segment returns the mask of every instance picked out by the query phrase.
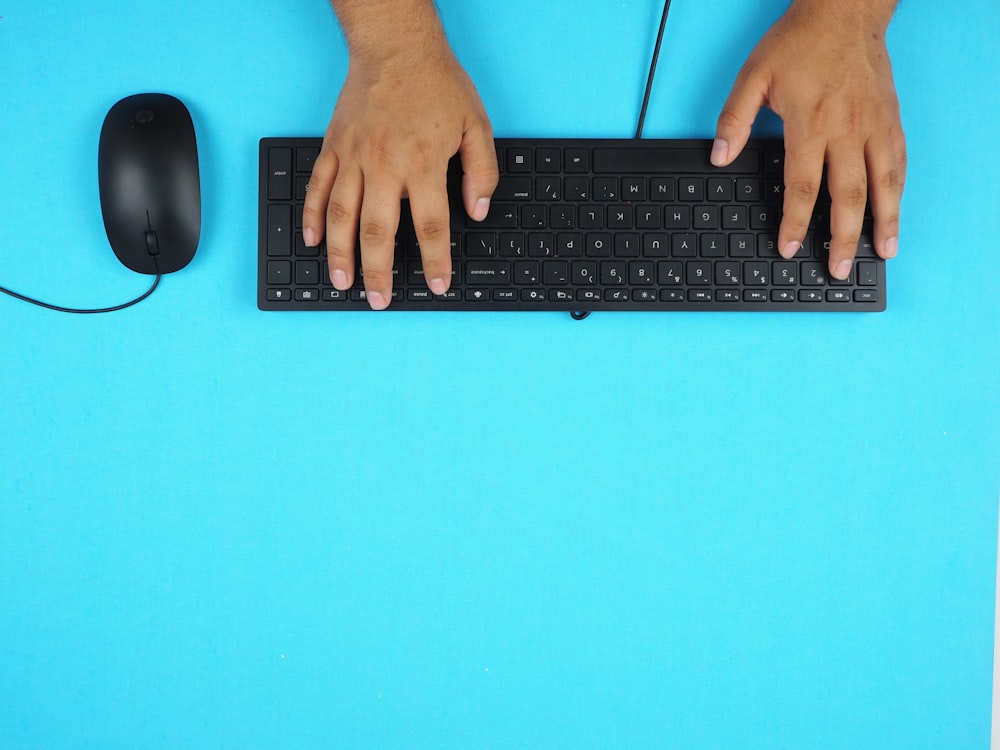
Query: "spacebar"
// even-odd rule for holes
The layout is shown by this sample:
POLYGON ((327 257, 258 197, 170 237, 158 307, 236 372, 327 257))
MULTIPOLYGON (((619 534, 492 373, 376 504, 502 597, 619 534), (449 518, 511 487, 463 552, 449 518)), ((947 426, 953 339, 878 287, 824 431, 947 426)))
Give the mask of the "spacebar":
MULTIPOLYGON (((710 144, 704 149, 649 147, 603 147, 595 148, 593 154, 593 169, 595 173, 610 174, 677 173, 703 173, 720 171, 710 163, 710 144)), ((756 149, 745 149, 733 163, 722 171, 749 172, 757 172, 759 168, 759 156, 756 149)))

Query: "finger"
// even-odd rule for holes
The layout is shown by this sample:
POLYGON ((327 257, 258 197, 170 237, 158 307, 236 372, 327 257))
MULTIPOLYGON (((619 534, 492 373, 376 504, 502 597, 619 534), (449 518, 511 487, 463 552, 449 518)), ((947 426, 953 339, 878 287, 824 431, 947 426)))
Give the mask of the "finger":
POLYGON ((901 127, 898 122, 890 129, 889 136, 892 143, 897 165, 901 180, 900 185, 900 193, 902 193, 905 186, 907 170, 907 152, 905 135, 901 127))
POLYGON ((336 288, 342 290, 348 289, 353 285, 355 265, 355 252, 359 215, 363 192, 363 182, 361 172, 357 167, 341 169, 330 192, 325 211, 326 225, 327 253, 331 281, 336 288))
POLYGON ((785 142, 784 191, 782 217, 778 235, 779 253, 786 258, 791 258, 798 252, 806 236, 822 181, 825 144, 821 138, 788 133, 785 142))
POLYGON ((880 138, 871 138, 866 145, 865 155, 868 168, 870 198, 874 223, 874 239, 876 252, 884 259, 895 257, 898 251, 899 218, 903 179, 896 158, 895 149, 891 140, 887 134, 880 138))
POLYGON ((862 229, 867 198, 867 174, 863 154, 852 145, 846 146, 830 147, 828 162, 828 185, 831 198, 829 272, 835 279, 846 279, 850 275, 862 229))
POLYGON ((360 221, 359 236, 363 277, 367 300, 373 309, 381 310, 388 306, 392 298, 393 276, 393 267, 395 259, 395 239, 399 223, 401 190, 398 186, 370 179, 365 185, 360 221))
POLYGON ((307 247, 317 246, 324 236, 326 208, 331 190, 336 178, 339 161, 332 148, 323 148, 318 156, 308 183, 303 214, 303 240, 307 247))
POLYGON ((452 270, 451 259, 449 208, 446 187, 446 171, 436 175, 427 177, 409 188, 411 215, 423 263, 424 276, 429 289, 436 295, 444 294, 450 286, 452 270))
POLYGON ((459 151, 463 169, 462 192, 465 209, 468 215, 476 221, 483 221, 488 213, 491 197, 498 183, 499 175, 494 142, 491 129, 488 122, 484 125, 476 125, 465 132, 459 151))
POLYGON ((711 154, 711 163, 716 166, 725 166, 732 162, 744 148, 750 137, 753 123, 759 111, 766 101, 767 81, 749 66, 745 66, 740 72, 718 118, 716 135, 711 154))

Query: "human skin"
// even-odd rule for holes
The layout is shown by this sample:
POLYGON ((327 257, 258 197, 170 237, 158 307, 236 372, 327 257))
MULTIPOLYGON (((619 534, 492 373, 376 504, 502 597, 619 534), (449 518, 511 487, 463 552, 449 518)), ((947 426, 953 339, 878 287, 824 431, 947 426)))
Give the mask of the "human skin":
POLYGON ((822 181, 823 165, 827 164, 827 185, 832 199, 829 269, 834 278, 847 279, 855 257, 867 200, 871 198, 876 253, 885 260, 897 255, 900 205, 906 170, 906 146, 885 38, 896 0, 796 0, 755 47, 739 74, 719 118, 711 161, 720 166, 731 162, 748 141, 753 120, 762 106, 767 106, 783 119, 785 144, 784 205, 778 240, 779 251, 786 259, 795 255, 805 235, 822 181))
MULTIPOLYGON (((365 292, 372 309, 384 309, 391 301, 394 243, 402 199, 408 197, 429 289, 437 295, 447 291, 451 279, 450 228, 446 181, 448 159, 458 153, 463 164, 463 208, 474 221, 485 218, 498 175, 491 125, 474 85, 453 54, 431 0, 331 0, 349 47, 350 67, 310 180, 303 217, 303 238, 310 247, 325 239, 332 283, 337 289, 349 289, 355 281, 355 242, 360 241, 365 292)), ((848 277, 860 235, 866 202, 871 198, 876 253, 888 260, 898 251, 899 208, 906 170, 905 142, 885 38, 896 0, 796 0, 755 47, 738 76, 720 115, 711 160, 720 167, 735 159, 748 140, 753 121, 762 105, 773 109, 785 122, 785 193, 778 249, 785 258, 794 256, 806 233, 826 165, 832 202, 829 270, 836 279, 848 277)))
POLYGON ((366 297, 373 309, 384 309, 391 300, 394 237, 399 222, 401 198, 408 197, 428 286, 436 295, 446 292, 451 281, 450 230, 446 180, 448 159, 459 152, 464 173, 462 190, 465 211, 477 221, 486 217, 490 198, 499 178, 491 126, 476 89, 453 55, 431 0, 333 0, 334 9, 344 30, 350 54, 350 67, 310 180, 303 218, 303 237, 306 245, 318 245, 325 231, 331 279, 336 289, 349 289, 354 282, 355 236, 360 240, 366 297))

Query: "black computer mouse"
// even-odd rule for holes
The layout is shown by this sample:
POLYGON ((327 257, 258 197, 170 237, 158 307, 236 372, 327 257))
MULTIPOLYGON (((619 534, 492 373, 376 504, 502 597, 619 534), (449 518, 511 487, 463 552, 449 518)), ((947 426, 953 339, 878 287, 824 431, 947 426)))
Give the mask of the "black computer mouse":
POLYGON ((196 138, 192 119, 183 102, 167 94, 147 93, 127 97, 116 103, 105 117, 100 136, 98 159, 100 200, 105 228, 111 246, 119 260, 131 270, 147 274, 168 274, 185 267, 194 257, 200 237, 201 213, 200 181, 196 138))

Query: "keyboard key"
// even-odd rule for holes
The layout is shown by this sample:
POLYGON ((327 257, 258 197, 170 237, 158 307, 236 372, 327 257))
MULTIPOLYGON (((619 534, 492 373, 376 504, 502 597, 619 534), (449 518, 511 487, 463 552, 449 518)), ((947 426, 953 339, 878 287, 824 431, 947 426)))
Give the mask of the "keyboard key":
POLYGON ((564 168, 567 173, 588 173, 590 170, 590 153, 589 149, 583 148, 568 148, 565 152, 565 159, 564 168))
POLYGON ((875 286, 878 284, 878 274, 877 270, 878 266, 875 262, 863 261, 857 263, 857 281, 858 285, 866 287, 875 286))
POLYGON ((709 178, 707 182, 707 199, 711 201, 724 202, 729 202, 733 201, 734 187, 732 178, 709 178))
POLYGON ((532 181, 530 176, 505 174, 500 177, 497 187, 493 194, 492 200, 496 202, 503 202, 523 200, 530 200, 532 196, 531 191, 532 181))
POLYGON ((671 253, 673 257, 696 257, 698 250, 698 235, 691 233, 686 233, 682 234, 674 234, 672 238, 672 244, 671 253))
POLYGON ((469 232, 466 236, 465 250, 467 257, 491 257, 497 255, 497 237, 495 233, 483 232, 469 232))
POLYGON ((684 177, 678 179, 678 196, 680 200, 687 201, 703 201, 705 193, 704 179, 699 177, 684 177))
POLYGON ((315 147, 300 147, 295 150, 296 156, 296 171, 300 173, 311 173, 316 160, 320 154, 320 149, 315 147))
POLYGON ((559 173, 561 170, 561 150, 558 148, 544 147, 536 149, 535 156, 535 168, 538 173, 559 173))
POLYGON ((659 202, 676 201, 676 192, 674 179, 670 177, 654 177, 650 179, 649 192, 649 196, 650 200, 659 202))
POLYGON ((535 200, 542 201, 559 201, 562 197, 562 182, 560 178, 556 176, 545 176, 536 178, 535 185, 535 200))
POLYGON ((268 199, 273 200, 292 200, 292 149, 287 147, 275 147, 269 149, 268 158, 269 169, 268 178, 268 199))
POLYGON ((621 182, 621 191, 622 199, 631 202, 645 202, 647 193, 646 189, 647 187, 646 179, 641 177, 624 177, 621 182))
MULTIPOLYGON (((710 145, 700 148, 683 148, 623 145, 615 147, 599 147, 594 149, 594 172, 602 174, 611 173, 635 174, 690 173, 703 173, 718 169, 712 166, 709 160, 710 145)), ((751 147, 745 149, 726 170, 736 172, 757 172, 759 157, 756 149, 751 147)))
POLYGON ((691 210, 689 206, 681 206, 675 205, 666 207, 664 217, 664 228, 674 230, 687 229, 691 229, 691 210))
POLYGON ((714 230, 720 228, 720 214, 718 206, 709 206, 699 206, 695 209, 694 216, 694 228, 700 230, 714 230))
POLYGON ((653 261, 634 261, 629 264, 629 283, 633 285, 651 285, 655 283, 655 265, 653 261))
POLYGON ((750 286, 765 286, 769 284, 769 263, 760 261, 744 262, 743 269, 743 280, 745 285, 750 286))
POLYGON ((267 243, 267 255, 272 256, 285 256, 291 254, 292 238, 292 206, 281 204, 268 206, 267 243))
POLYGON ((715 263, 715 284, 722 286, 739 286, 741 279, 739 262, 729 261, 724 261, 715 263))
POLYGON ((761 198, 761 189, 760 180, 756 178, 736 178, 735 200, 749 202, 758 202, 761 198))
POLYGON ((543 263, 543 281, 546 286, 559 286, 567 284, 569 280, 569 264, 565 261, 547 261, 543 263))
POLYGON ((559 233, 556 238, 556 246, 557 254, 561 257, 574 257, 583 255, 583 237, 578 233, 559 233))
POLYGON ((508 284, 512 282, 510 265, 508 261, 495 260, 491 261, 477 260, 470 260, 465 263, 465 280, 468 285, 491 285, 508 284))
POLYGON ((605 286, 614 286, 623 285, 626 280, 626 265, 625 261, 619 261, 603 261, 601 264, 601 284, 605 286))
POLYGON ((299 261, 295 263, 295 277, 296 284, 305 285, 318 285, 320 279, 319 274, 319 263, 316 261, 299 261))
POLYGON ((497 229, 512 229, 517 228, 518 220, 517 207, 511 204, 498 203, 492 202, 486 217, 483 221, 477 222, 466 216, 466 226, 472 228, 497 229))
POLYGON ((465 289, 465 300, 472 302, 481 302, 489 300, 491 297, 489 289, 465 289))
POLYGON ((688 261, 685 265, 685 281, 690 286, 700 286, 710 284, 712 279, 712 272, 711 263, 707 261, 688 261))
POLYGON ((506 150, 507 156, 507 172, 523 174, 530 174, 532 171, 532 149, 524 147, 511 147, 506 150))
POLYGON ((659 284, 666 287, 675 286, 680 286, 683 282, 683 264, 679 261, 660 261, 657 265, 657 279, 659 284))
POLYGON ((540 283, 540 269, 539 262, 534 260, 522 260, 514 262, 514 283, 521 285, 536 285, 540 283))
POLYGON ((575 285, 592 285, 597 283, 597 262, 593 261, 576 261, 572 263, 572 283, 575 285))
POLYGON ((288 285, 291 281, 291 261, 269 261, 267 265, 267 279, 269 284, 276 285, 288 285))
POLYGON ((808 286, 825 286, 827 282, 826 265, 816 262, 807 261, 809 262, 802 262, 800 267, 801 277, 801 283, 808 286))

